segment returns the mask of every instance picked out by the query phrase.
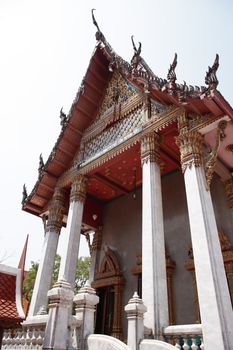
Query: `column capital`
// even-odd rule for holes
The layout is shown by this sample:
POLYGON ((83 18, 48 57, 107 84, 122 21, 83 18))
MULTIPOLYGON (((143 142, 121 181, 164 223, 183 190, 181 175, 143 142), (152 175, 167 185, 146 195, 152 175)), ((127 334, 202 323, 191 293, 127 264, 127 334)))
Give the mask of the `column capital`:
POLYGON ((233 175, 232 177, 224 182, 224 185, 226 194, 228 201, 229 207, 232 208, 233 208, 233 175))
POLYGON ((150 133, 143 135, 141 139, 141 158, 142 166, 144 163, 153 162, 160 163, 160 159, 159 148, 160 150, 159 140, 160 138, 158 134, 154 132, 150 132, 150 133))
POLYGON ((75 177, 75 178, 72 184, 71 189, 70 198, 70 202, 78 202, 76 201, 84 202, 86 197, 86 187, 88 179, 83 175, 79 174, 75 177))
POLYGON ((64 207, 64 203, 65 193, 63 189, 58 187, 59 188, 55 188, 51 203, 49 207, 49 211, 48 220, 46 226, 46 232, 50 231, 54 231, 58 233, 60 233, 61 228, 62 226, 62 222, 65 209, 64 207))
POLYGON ((179 147, 180 149, 181 165, 183 174, 187 168, 187 167, 191 168, 194 164, 195 167, 199 167, 203 165, 203 148, 202 150, 203 142, 203 137, 199 132, 195 131, 187 131, 189 132, 181 133, 176 139, 176 143, 179 147))

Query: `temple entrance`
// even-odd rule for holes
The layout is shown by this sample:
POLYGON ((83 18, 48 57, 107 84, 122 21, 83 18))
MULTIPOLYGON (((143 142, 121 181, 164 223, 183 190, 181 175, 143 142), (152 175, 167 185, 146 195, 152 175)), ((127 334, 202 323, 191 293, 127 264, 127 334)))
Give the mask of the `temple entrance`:
POLYGON ((111 335, 113 330, 114 310, 114 290, 113 286, 110 286, 106 287, 97 289, 97 295, 100 297, 99 302, 97 306, 97 310, 96 315, 97 315, 96 320, 95 333, 102 334, 111 335))
POLYGON ((116 256, 113 252, 109 247, 105 247, 104 255, 102 261, 100 265, 100 270, 96 274, 95 279, 92 283, 92 287, 96 289, 97 294, 100 298, 99 304, 97 305, 95 333, 106 334, 117 338, 122 339, 122 297, 124 281, 116 256))

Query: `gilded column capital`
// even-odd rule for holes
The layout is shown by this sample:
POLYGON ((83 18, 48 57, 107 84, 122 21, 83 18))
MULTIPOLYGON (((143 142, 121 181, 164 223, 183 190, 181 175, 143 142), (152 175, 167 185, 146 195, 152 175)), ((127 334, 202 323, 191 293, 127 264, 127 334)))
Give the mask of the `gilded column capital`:
POLYGON ((159 148, 160 150, 159 139, 160 139, 159 135, 154 132, 152 132, 142 136, 141 141, 141 159, 142 165, 145 163, 151 162, 155 162, 159 164, 160 164, 160 159, 159 148))
POLYGON ((179 146, 180 150, 181 164, 182 172, 184 173, 188 166, 190 168, 194 165, 195 167, 199 167, 203 165, 203 137, 199 132, 195 131, 191 132, 192 131, 188 131, 188 132, 180 134, 176 139, 176 144, 179 146))
POLYGON ((224 184, 226 194, 228 201, 229 207, 232 208, 233 208, 233 177, 231 177, 231 178, 225 181, 224 184))
POLYGON ((88 179, 84 176, 80 174, 78 174, 75 178, 72 184, 71 189, 70 198, 70 202, 78 202, 76 201, 84 202, 86 197, 86 187, 88 179))
POLYGON ((63 189, 61 188, 55 188, 54 194, 51 203, 49 207, 49 211, 48 218, 46 226, 46 232, 50 231, 54 231, 58 233, 60 233, 60 232, 62 225, 63 217, 65 209, 64 206, 64 202, 65 194, 63 189))

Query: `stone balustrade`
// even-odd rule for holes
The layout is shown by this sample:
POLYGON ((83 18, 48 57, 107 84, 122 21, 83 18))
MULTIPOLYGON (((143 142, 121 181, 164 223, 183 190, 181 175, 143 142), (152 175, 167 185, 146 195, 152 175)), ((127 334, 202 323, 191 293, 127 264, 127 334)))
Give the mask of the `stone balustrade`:
POLYGON ((164 340, 168 343, 175 346, 175 348, 183 350, 202 350, 206 349, 204 347, 202 333, 202 328, 200 324, 192 324, 188 325, 185 325, 169 326, 165 328, 164 333, 164 340))
POLYGON ((44 336, 44 327, 42 328, 36 328, 20 329, 8 330, 4 331, 2 343, 2 349, 6 349, 8 350, 15 349, 13 350, 21 349, 19 350, 26 349, 33 349, 38 350, 42 349, 42 347, 44 336))

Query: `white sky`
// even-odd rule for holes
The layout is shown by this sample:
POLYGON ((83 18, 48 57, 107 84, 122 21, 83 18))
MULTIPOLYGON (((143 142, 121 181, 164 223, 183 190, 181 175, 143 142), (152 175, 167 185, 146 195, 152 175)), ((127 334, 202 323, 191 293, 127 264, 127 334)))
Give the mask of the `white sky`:
MULTIPOLYGON (((0 183, 1 202, 0 259, 6 254, 10 256, 4 263, 17 266, 27 233, 30 233, 27 262, 28 267, 31 260, 39 260, 43 237, 43 227, 40 219, 21 211, 22 185, 26 183, 29 194, 37 178, 38 160, 42 152, 45 162, 60 132, 59 110, 63 106, 63 111, 68 112, 89 62, 95 43, 95 30, 91 18, 91 9, 96 8, 96 18, 101 29, 115 51, 127 60, 131 59, 133 53, 130 37, 134 33, 136 43, 142 41, 142 55, 157 75, 166 78, 167 71, 176 51, 178 55, 177 77, 179 83, 185 80, 187 84, 204 85, 204 78, 207 67, 213 63, 216 53, 220 54, 220 65, 218 73, 219 89, 226 99, 233 105, 232 82, 233 43, 233 2, 229 0, 123 0, 114 1, 98 0, 94 1, 62 0, 0 0, 0 114, 1 118, 0 137, 0 158, 1 162, 0 183)), ((87 248, 83 244, 80 254, 87 255, 87 248)))

